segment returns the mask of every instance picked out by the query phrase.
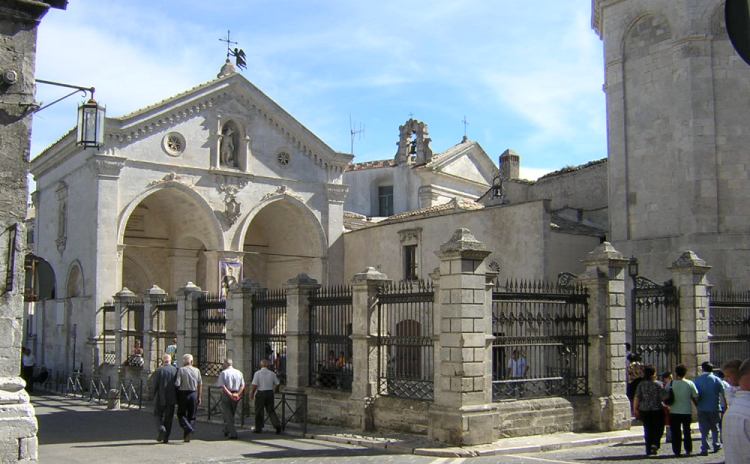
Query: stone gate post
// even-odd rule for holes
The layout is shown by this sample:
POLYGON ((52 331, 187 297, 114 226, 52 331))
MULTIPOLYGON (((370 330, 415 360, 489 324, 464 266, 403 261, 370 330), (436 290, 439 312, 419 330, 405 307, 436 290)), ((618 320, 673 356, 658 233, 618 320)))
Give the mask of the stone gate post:
POLYGON ((230 290, 227 300, 227 356, 233 360, 234 367, 242 371, 248 383, 251 378, 252 370, 250 355, 251 345, 251 329, 250 308, 252 295, 260 289, 259 284, 247 278, 238 286, 230 290))
POLYGON ((673 285, 678 289, 679 311, 680 362, 686 366, 689 373, 699 373, 701 364, 709 359, 708 327, 709 303, 706 273, 712 268, 692 251, 685 251, 671 266, 673 285))
POLYGON ((429 434, 431 438, 456 445, 472 445, 492 442, 494 438, 494 423, 498 414, 492 400, 491 368, 492 362, 492 307, 486 291, 486 269, 485 259, 490 253, 483 244, 474 237, 468 229, 462 228, 456 230, 448 242, 442 245, 439 252, 440 264, 439 294, 435 303, 434 323, 436 336, 434 346, 436 360, 434 378, 434 401, 429 414, 429 434))
POLYGON ((161 356, 163 353, 156 352, 156 337, 154 337, 154 320, 157 313, 157 306, 166 299, 167 293, 161 288, 154 284, 146 293, 144 300, 144 310, 143 333, 144 337, 143 350, 144 363, 143 370, 146 380, 152 370, 158 368, 161 362, 161 356))
MULTIPOLYGON (((187 353, 193 354, 194 358, 196 356, 197 342, 197 315, 195 315, 196 310, 197 298, 202 295, 202 290, 191 282, 187 282, 187 284, 176 292, 177 300, 177 320, 178 358, 187 353)), ((177 366, 182 366, 181 359, 177 359, 177 366)))
POLYGON ((309 326, 310 322, 309 301, 309 295, 320 287, 317 281, 306 274, 302 273, 291 279, 284 285, 287 300, 287 316, 286 339, 287 343, 286 364, 286 389, 292 391, 299 391, 308 385, 309 375, 309 326))
POLYGON ((127 347, 123 346, 123 316, 128 304, 134 300, 136 296, 133 292, 126 287, 122 287, 124 288, 113 296, 115 316, 114 320, 115 340, 115 361, 117 364, 118 383, 122 377, 122 369, 125 359, 123 355, 128 353, 127 347))
POLYGON ((378 288, 390 282, 386 275, 369 266, 365 271, 355 274, 352 280, 352 350, 353 378, 351 400, 359 405, 359 428, 364 431, 374 429, 374 421, 372 407, 372 401, 377 392, 377 347, 375 346, 377 333, 376 313, 374 307, 378 288))
POLYGON ((588 313, 588 382, 591 395, 591 426, 594 430, 601 431, 628 429, 630 425, 630 404, 625 392, 626 372, 625 343, 626 318, 625 301, 625 268, 628 261, 608 242, 604 242, 588 254, 583 261, 586 267, 585 273, 579 278, 579 282, 587 288, 589 296, 588 313))

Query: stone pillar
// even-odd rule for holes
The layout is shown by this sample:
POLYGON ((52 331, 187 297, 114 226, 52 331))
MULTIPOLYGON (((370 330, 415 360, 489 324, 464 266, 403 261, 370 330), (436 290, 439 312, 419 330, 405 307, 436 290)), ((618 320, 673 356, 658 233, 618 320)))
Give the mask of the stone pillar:
POLYGON ((149 375, 151 371, 156 369, 160 365, 162 353, 156 351, 156 337, 154 337, 154 321, 157 311, 157 306, 165 300, 167 296, 166 292, 155 284, 146 293, 144 300, 144 319, 143 324, 144 342, 143 346, 144 354, 144 364, 143 371, 145 375, 149 375))
POLYGON ((583 261, 586 267, 585 273, 579 278, 579 282, 587 288, 589 296, 588 317, 588 381, 591 394, 591 426, 594 430, 603 431, 628 429, 630 425, 630 404, 625 392, 626 384, 625 333, 626 329, 625 270, 628 261, 608 242, 604 242, 588 254, 583 261))
POLYGON ((287 318, 286 339, 287 343, 286 380, 286 389, 293 391, 298 391, 307 386, 309 378, 309 304, 308 299, 311 293, 320 288, 318 282, 305 274, 299 274, 284 285, 287 301, 287 318))
POLYGON ((679 320, 680 360, 686 367, 689 373, 699 373, 701 364, 709 360, 708 323, 709 308, 708 285, 706 274, 711 268, 706 262, 691 251, 685 251, 671 266, 673 285, 677 288, 679 300, 679 320))
POLYGON ((238 286, 230 290, 227 300, 227 356, 233 360, 234 367, 242 371, 246 378, 250 377, 253 371, 251 356, 251 327, 250 308, 252 295, 260 289, 260 284, 247 278, 238 286))
POLYGON ((386 275, 370 267, 355 275, 352 280, 352 350, 353 378, 351 400, 361 405, 359 421, 361 431, 374 429, 372 413, 372 399, 377 393, 377 362, 378 358, 376 349, 377 325, 375 307, 376 296, 378 288, 391 282, 386 275))
MULTIPOLYGON (((191 282, 187 282, 187 284, 176 292, 177 298, 177 327, 178 351, 181 355, 189 353, 196 357, 197 341, 197 327, 196 302, 197 298, 202 295, 202 290, 191 282)), ((181 359, 177 359, 178 367, 182 365, 181 359)))
POLYGON ((128 352, 127 348, 123 344, 123 316, 128 304, 134 300, 136 296, 133 292, 124 286, 121 291, 114 295, 114 308, 115 316, 114 320, 115 340, 115 360, 117 368, 118 379, 122 378, 122 371, 123 363, 128 352))
POLYGON ((438 254, 440 261, 439 295, 436 299, 434 318, 436 336, 434 346, 436 359, 434 378, 434 403, 430 410, 429 433, 431 438, 456 445, 472 445, 490 443, 494 440, 493 427, 497 411, 492 401, 492 389, 490 372, 492 361, 492 306, 486 290, 486 269, 485 258, 491 253, 466 228, 456 230, 448 242, 442 245, 438 254))

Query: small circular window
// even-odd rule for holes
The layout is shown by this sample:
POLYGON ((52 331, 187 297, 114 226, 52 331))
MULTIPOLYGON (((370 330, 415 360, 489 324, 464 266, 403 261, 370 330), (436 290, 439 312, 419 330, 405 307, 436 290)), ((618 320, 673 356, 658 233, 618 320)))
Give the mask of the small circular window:
POLYGON ((277 159, 278 163, 282 166, 286 166, 289 164, 290 160, 290 155, 286 152, 281 152, 277 155, 277 159))
POLYGON ((186 144, 185 139, 182 135, 176 132, 169 132, 164 138, 162 142, 163 149, 168 155, 173 156, 180 156, 184 152, 186 144))

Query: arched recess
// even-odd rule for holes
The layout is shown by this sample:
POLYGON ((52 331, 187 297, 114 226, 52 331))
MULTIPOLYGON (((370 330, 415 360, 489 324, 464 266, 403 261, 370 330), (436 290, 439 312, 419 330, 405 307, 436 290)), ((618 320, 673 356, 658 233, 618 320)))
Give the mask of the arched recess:
POLYGON ((309 208, 300 201, 288 195, 282 195, 258 206, 248 215, 238 235, 242 240, 240 248, 244 254, 243 263, 244 277, 252 279, 269 288, 277 288, 291 278, 300 273, 305 273, 322 283, 326 277, 325 259, 327 254, 327 240, 321 224, 309 208))
POLYGON ((188 187, 176 182, 170 182, 145 192, 130 204, 121 216, 120 244, 124 245, 122 277, 122 284, 137 294, 142 294, 154 284, 172 294, 190 280, 205 289, 207 269, 200 269, 201 265, 206 268, 212 265, 206 255, 212 251, 221 250, 223 246, 223 236, 216 216, 202 197, 188 187))
POLYGON ((28 302, 52 299, 56 299, 56 286, 57 282, 54 270, 50 264, 42 258, 29 253, 25 257, 25 278, 24 299, 28 302))
POLYGON ((73 298, 80 297, 85 295, 84 278, 82 268, 79 261, 75 260, 69 267, 66 280, 66 291, 65 298, 73 298))

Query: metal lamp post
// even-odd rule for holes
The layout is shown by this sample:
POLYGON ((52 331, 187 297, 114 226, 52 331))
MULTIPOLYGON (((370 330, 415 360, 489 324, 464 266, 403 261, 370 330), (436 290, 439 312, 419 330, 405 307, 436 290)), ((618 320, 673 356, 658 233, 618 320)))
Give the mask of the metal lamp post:
POLYGON ((636 346, 636 337, 635 333, 636 325, 636 300, 637 278, 639 271, 639 264, 637 258, 631 256, 628 263, 628 274, 632 279, 631 302, 631 349, 633 353, 637 353, 636 346))

